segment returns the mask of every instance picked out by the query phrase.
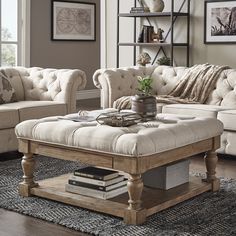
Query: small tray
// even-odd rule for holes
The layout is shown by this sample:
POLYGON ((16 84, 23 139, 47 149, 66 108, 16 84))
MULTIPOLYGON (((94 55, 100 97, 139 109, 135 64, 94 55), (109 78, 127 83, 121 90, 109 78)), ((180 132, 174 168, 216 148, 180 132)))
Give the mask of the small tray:
POLYGON ((113 112, 103 113, 99 115, 96 119, 96 121, 100 124, 102 124, 117 127, 125 127, 130 126, 136 124, 142 120, 142 118, 139 114, 132 112, 122 112, 116 111, 118 112, 113 112))

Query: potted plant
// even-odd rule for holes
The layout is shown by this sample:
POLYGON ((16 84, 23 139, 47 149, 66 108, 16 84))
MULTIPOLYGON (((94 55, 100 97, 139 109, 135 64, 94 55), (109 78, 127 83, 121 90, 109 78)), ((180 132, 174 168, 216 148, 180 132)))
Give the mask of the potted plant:
POLYGON ((171 64, 171 59, 168 57, 164 56, 162 57, 157 60, 157 64, 160 65, 165 65, 170 66, 171 64))
POLYGON ((153 96, 151 94, 152 89, 152 85, 151 85, 153 81, 151 77, 150 76, 144 77, 139 76, 137 77, 138 81, 138 90, 140 93, 136 95, 131 98, 131 109, 142 116, 144 120, 155 117, 156 113, 156 98, 153 96))

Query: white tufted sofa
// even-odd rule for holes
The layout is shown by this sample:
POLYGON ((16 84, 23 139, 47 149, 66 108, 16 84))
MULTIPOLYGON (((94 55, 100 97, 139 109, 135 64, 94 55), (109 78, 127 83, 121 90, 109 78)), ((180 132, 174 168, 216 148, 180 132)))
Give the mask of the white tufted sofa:
POLYGON ((86 77, 84 72, 80 70, 60 69, 44 69, 36 67, 31 68, 17 67, 11 68, 2 68, 9 79, 10 82, 15 91, 18 102, 3 104, 0 105, 0 153, 17 150, 18 143, 15 134, 14 129, 17 124, 25 120, 32 119, 41 118, 49 116, 62 115, 75 112, 76 110, 76 94, 78 89, 80 90, 84 88, 86 84, 86 77))
MULTIPOLYGON (((217 152, 227 154, 236 155, 236 69, 227 69, 222 72, 217 82, 216 87, 209 97, 205 104, 175 104, 169 105, 161 104, 157 104, 157 111, 160 113, 184 114, 188 115, 210 117, 215 117, 222 121, 224 125, 224 132, 221 139, 221 147, 217 152)), ((151 66, 149 67, 134 67, 124 68, 102 69, 97 70, 94 75, 93 78, 95 86, 101 90, 101 107, 106 108, 113 107, 117 99, 123 96, 135 95, 137 92, 137 75, 144 76, 151 75, 153 79, 153 94, 160 95, 168 94, 175 86, 177 82, 188 68, 184 67, 156 66, 151 66)))

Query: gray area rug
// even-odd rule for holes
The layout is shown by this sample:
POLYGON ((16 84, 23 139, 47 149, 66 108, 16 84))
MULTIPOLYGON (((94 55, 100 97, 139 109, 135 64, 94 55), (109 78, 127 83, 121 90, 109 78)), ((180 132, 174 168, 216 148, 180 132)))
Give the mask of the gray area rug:
MULTIPOLYGON (((148 218, 146 223, 140 226, 126 226, 121 219, 107 215, 102 214, 48 200, 34 197, 24 198, 19 196, 17 187, 22 175, 20 159, 2 162, 0 162, 0 207, 34 217, 55 223, 76 230, 96 235, 108 236, 112 235, 116 236, 167 235, 174 236, 183 235, 187 236, 190 235, 202 235, 206 236, 215 235, 221 236, 236 235, 236 180, 231 180, 221 179, 221 190, 216 193, 208 192, 169 209, 156 214, 148 218)), ((37 165, 36 178, 37 180, 51 177, 70 172, 83 165, 79 163, 43 157, 36 157, 37 165)))

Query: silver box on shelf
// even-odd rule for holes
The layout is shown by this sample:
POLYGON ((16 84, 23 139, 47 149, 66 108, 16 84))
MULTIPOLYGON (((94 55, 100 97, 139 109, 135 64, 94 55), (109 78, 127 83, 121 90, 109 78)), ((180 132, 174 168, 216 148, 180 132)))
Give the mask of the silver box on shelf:
POLYGON ((189 168, 190 160, 187 160, 187 159, 182 161, 155 168, 148 171, 143 174, 143 181, 145 186, 149 187, 162 189, 167 190, 182 184, 189 182, 189 168))

